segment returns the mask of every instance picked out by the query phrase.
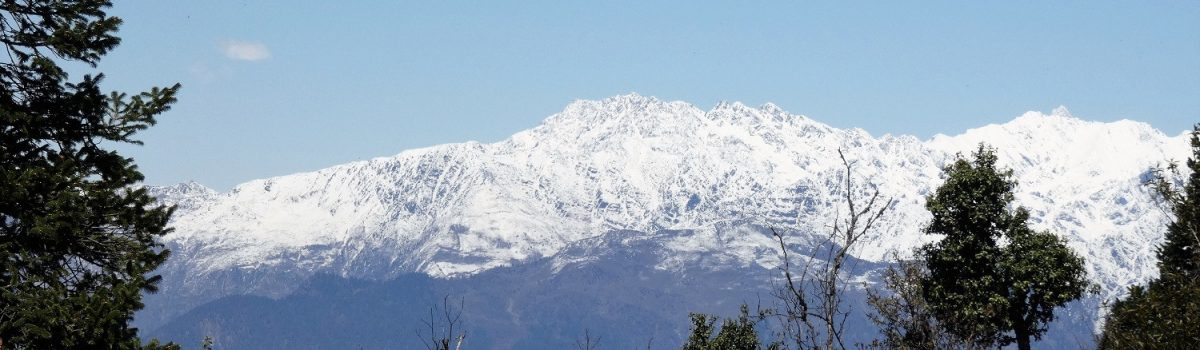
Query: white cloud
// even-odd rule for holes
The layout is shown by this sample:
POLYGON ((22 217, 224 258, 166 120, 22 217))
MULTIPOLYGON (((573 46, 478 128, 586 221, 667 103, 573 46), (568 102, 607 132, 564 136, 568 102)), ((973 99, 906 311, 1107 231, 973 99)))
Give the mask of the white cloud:
POLYGON ((222 48, 226 56, 230 59, 248 61, 257 61, 264 60, 270 57, 270 53, 266 46, 260 43, 239 41, 228 41, 222 44, 222 48))

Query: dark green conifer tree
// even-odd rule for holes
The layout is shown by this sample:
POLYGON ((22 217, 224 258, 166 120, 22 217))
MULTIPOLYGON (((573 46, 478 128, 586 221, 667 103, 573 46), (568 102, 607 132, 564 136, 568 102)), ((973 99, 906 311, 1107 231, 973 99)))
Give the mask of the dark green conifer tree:
POLYGON ((962 339, 983 347, 1016 343, 1019 349, 1028 350, 1032 339, 1039 339, 1046 331, 1046 325, 1054 318, 1053 309, 1082 296, 1088 288, 1082 259, 1069 249, 1062 240, 1050 233, 1033 231, 1028 225, 1029 213, 1022 207, 1013 207, 1013 191, 1017 185, 1010 170, 997 170, 995 150, 981 144, 972 161, 960 157, 945 169, 947 179, 927 201, 926 206, 933 217, 925 233, 944 237, 941 241, 927 245, 920 252, 929 272, 922 283, 924 297, 931 311, 951 333, 962 339))
POLYGON ((1164 242, 1157 249, 1158 266, 1161 275, 1144 286, 1131 286, 1127 298, 1114 302, 1107 318, 1100 342, 1100 349, 1168 349, 1183 348, 1200 344, 1200 251, 1200 189, 1200 125, 1196 125, 1191 136, 1192 156, 1187 160, 1186 165, 1190 174, 1181 190, 1172 183, 1176 169, 1174 165, 1165 170, 1157 171, 1149 184, 1174 216, 1174 221, 1168 224, 1164 242))
POLYGON ((1166 200, 1167 204, 1172 210, 1175 220, 1169 224, 1165 236, 1165 242, 1157 249, 1158 266, 1160 270, 1160 279, 1166 283, 1185 283, 1197 280, 1200 276, 1200 203, 1200 125, 1195 126, 1190 139, 1193 155, 1185 162, 1190 174, 1183 188, 1178 190, 1171 186, 1164 173, 1158 171, 1153 183, 1158 194, 1166 200))
POLYGON ((160 206, 138 184, 143 178, 130 158, 123 157, 111 148, 119 143, 140 144, 132 136, 155 123, 155 116, 168 110, 180 85, 129 96, 121 93, 104 94, 101 90, 102 75, 84 76, 72 82, 59 63, 74 62, 96 67, 100 58, 120 43, 115 34, 122 20, 104 13, 112 4, 103 0, 0 0, 0 40, 7 52, 0 61, 0 296, 0 340, 5 348, 50 349, 93 348, 142 348, 136 329, 129 326, 134 312, 142 307, 141 292, 153 292, 160 278, 149 274, 166 259, 167 253, 156 240, 170 230, 166 226, 171 209, 160 206))

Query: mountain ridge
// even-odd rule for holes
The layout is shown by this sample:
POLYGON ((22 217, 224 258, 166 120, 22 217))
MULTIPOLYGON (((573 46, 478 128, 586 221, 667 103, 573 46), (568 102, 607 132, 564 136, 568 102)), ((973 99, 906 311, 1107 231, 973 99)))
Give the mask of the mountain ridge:
POLYGON ((767 103, 757 109, 737 102, 721 103, 706 112, 687 103, 629 94, 596 101, 578 100, 536 126, 493 144, 471 142, 433 146, 312 171, 245 182, 222 194, 192 184, 149 188, 165 203, 179 205, 173 233, 163 238, 175 253, 164 267, 166 299, 185 296, 194 303, 233 293, 284 296, 303 277, 318 273, 381 280, 413 271, 447 279, 552 256, 581 240, 604 239, 611 232, 642 232, 665 246, 655 268, 669 271, 700 262, 771 268, 778 266, 778 245, 761 227, 784 228, 789 245, 815 245, 838 210, 842 166, 836 152, 842 149, 855 165, 856 196, 865 196, 867 183, 896 200, 889 216, 854 256, 878 262, 902 256, 930 238, 919 233, 929 214, 923 209, 924 197, 941 182, 940 167, 959 153, 969 153, 982 140, 998 147, 1002 166, 1011 167, 1018 181, 1017 203, 1030 209, 1035 227, 1054 231, 1088 259, 1088 272, 1103 287, 1105 299, 1121 293, 1121 286, 1143 281, 1156 274, 1152 253, 1166 219, 1140 182, 1149 168, 1168 159, 1182 160, 1187 150, 1184 135, 1171 137, 1138 122, 1099 123, 1080 120, 1061 107, 1050 114, 1031 111, 1009 122, 972 129, 955 136, 939 135, 926 140, 907 135, 872 136, 862 128, 838 129, 767 103), (687 232, 660 236, 654 232, 687 232))

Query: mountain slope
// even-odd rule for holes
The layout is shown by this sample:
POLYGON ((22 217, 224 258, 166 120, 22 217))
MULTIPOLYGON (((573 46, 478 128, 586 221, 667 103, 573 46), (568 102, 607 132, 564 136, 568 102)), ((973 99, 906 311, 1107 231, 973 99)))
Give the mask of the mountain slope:
POLYGON ((558 254, 571 244, 590 239, 608 239, 613 232, 639 232, 663 247, 651 264, 660 271, 778 267, 778 247, 763 228, 775 227, 786 231, 789 244, 802 248, 816 245, 839 211, 840 148, 855 164, 856 195, 866 195, 868 183, 897 201, 879 230, 854 255, 871 262, 892 259, 931 239, 919 233, 929 214, 923 209, 924 196, 940 183, 940 166, 960 152, 971 152, 980 141, 998 146, 1003 165, 1013 168, 1019 181, 1018 202, 1031 209, 1036 227, 1057 232, 1088 259, 1088 270, 1109 297, 1130 283, 1154 276, 1153 252, 1166 218, 1140 183, 1150 167, 1167 159, 1184 159, 1187 150, 1184 136, 1168 136, 1137 122, 1096 123, 1078 120, 1062 109, 1048 115, 1031 112, 1003 125, 992 125, 926 141, 909 136, 873 136, 860 129, 837 129, 768 104, 755 109, 738 103, 723 103, 706 112, 688 104, 630 94, 597 101, 577 101, 536 127, 494 144, 469 143, 441 145, 315 171, 248 182, 222 194, 191 184, 153 189, 165 203, 180 203, 167 243, 175 252, 164 269, 163 293, 148 298, 149 308, 138 320, 148 326, 160 324, 194 305, 225 295, 251 294, 283 298, 314 273, 380 281, 415 272, 441 278, 465 276, 545 258, 566 259, 560 265, 589 260, 588 255, 558 254))

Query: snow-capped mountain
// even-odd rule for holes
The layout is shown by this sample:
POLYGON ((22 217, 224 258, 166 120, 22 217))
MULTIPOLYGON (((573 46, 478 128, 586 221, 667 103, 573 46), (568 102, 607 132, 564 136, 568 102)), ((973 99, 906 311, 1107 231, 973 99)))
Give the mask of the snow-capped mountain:
POLYGON ((791 244, 812 246, 826 232, 841 208, 838 199, 843 168, 838 149, 854 164, 855 195, 864 196, 874 189, 895 201, 882 226, 854 255, 869 262, 893 259, 930 240, 919 232, 928 218, 923 197, 941 183, 941 165, 985 142, 998 147, 1002 165, 1013 169, 1019 182, 1017 202, 1030 209, 1036 227, 1057 233, 1087 259, 1089 273, 1110 298, 1125 286, 1155 276, 1153 249, 1160 242, 1167 218, 1141 183, 1152 166, 1188 156, 1185 134, 1167 135, 1142 123, 1127 121, 1103 123, 1078 120, 1061 107, 1049 114, 1029 112, 1006 124, 984 126, 956 136, 940 135, 926 141, 910 136, 873 136, 861 129, 838 129, 769 104, 757 108, 726 102, 706 111, 683 102, 670 102, 632 94, 595 101, 576 101, 534 128, 489 145, 472 142, 436 146, 315 171, 247 182, 221 194, 194 183, 150 189, 165 203, 179 205, 166 241, 174 252, 164 269, 164 294, 193 296, 192 304, 230 294, 286 295, 304 277, 319 273, 378 280, 416 271, 440 278, 464 276, 544 258, 558 259, 560 265, 588 261, 588 254, 564 254, 565 249, 621 231, 620 240, 636 231, 662 248, 653 267, 666 272, 699 265, 711 269, 779 266, 778 245, 763 228, 784 229, 791 244))

